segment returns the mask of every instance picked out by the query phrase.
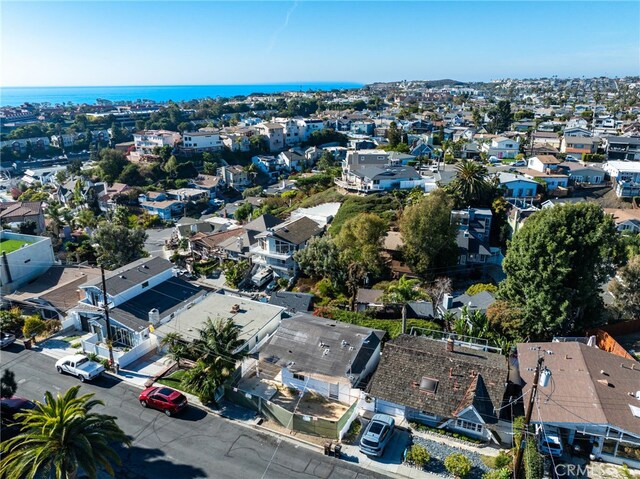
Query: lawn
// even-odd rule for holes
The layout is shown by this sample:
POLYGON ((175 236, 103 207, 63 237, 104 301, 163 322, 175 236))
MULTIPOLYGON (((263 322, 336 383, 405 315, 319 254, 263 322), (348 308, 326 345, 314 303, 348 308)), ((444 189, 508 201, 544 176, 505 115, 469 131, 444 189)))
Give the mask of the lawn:
POLYGON ((0 241, 0 253, 4 252, 4 253, 8 254, 16 250, 20 249, 23 245, 30 244, 29 242, 20 240, 9 239, 5 239, 0 241))
POLYGON ((164 385, 177 389, 183 390, 181 386, 181 381, 187 371, 179 369, 168 376, 159 379, 157 382, 164 385))

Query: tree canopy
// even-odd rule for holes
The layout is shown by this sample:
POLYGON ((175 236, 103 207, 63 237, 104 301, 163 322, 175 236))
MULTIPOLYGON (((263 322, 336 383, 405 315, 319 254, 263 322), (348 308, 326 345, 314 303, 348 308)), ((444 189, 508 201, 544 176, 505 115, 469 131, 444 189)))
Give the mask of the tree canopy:
POLYGON ((383 239, 388 230, 388 225, 387 221, 372 213, 361 213, 356 216, 346 221, 342 227, 339 234, 335 238, 335 242, 338 247, 354 261, 360 263, 366 271, 371 273, 375 276, 379 275, 383 267, 380 254, 383 239))
POLYGON ((598 321, 602 309, 601 286, 615 271, 615 267, 622 259, 623 253, 613 219, 604 213, 601 207, 594 203, 579 203, 544 209, 531 216, 513 238, 503 263, 506 279, 500 283, 499 295, 521 309, 527 334, 537 339, 549 339, 556 334, 583 333, 585 329, 598 321))
POLYGON ((427 280, 445 272, 447 268, 457 263, 458 249, 456 242, 457 229, 456 224, 452 225, 450 220, 453 201, 443 190, 439 189, 420 199, 417 203, 406 207, 400 219, 400 230, 404 244, 404 258, 414 272, 427 280))
POLYGON ((108 269, 114 269, 118 268, 147 255, 144 249, 144 243, 148 237, 145 231, 140 228, 129 228, 120 224, 110 223, 103 223, 96 230, 93 235, 93 241, 97 244, 98 262, 108 269))

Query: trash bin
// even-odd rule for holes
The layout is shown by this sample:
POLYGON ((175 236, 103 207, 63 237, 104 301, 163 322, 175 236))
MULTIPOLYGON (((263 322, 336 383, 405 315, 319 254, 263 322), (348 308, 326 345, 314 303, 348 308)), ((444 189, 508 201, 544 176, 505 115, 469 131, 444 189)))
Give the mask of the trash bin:
POLYGON ((334 450, 334 454, 336 458, 340 458, 341 456, 341 450, 342 446, 340 444, 336 444, 334 450))
POLYGON ((23 340, 24 348, 27 349, 31 349, 32 347, 32 339, 30 338, 23 340))
POLYGON ((331 448, 332 444, 331 442, 325 442, 324 445, 324 455, 329 456, 331 452, 331 448))

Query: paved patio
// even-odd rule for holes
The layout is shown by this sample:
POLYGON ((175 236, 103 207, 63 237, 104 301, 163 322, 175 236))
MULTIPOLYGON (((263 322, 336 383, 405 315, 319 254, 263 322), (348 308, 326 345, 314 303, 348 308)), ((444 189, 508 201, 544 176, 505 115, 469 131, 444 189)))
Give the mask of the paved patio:
POLYGON ((83 353, 81 345, 77 348, 71 347, 72 344, 81 343, 81 340, 86 339, 94 335, 93 334, 75 330, 70 332, 55 335, 55 336, 40 343, 33 345, 33 349, 39 351, 48 356, 58 359, 68 355, 81 354, 83 353))
POLYGON ((168 367, 169 363, 166 357, 155 354, 150 356, 148 355, 126 366, 126 368, 120 368, 116 375, 125 381, 136 385, 140 387, 146 387, 145 385, 149 379, 157 376, 162 371, 168 367))

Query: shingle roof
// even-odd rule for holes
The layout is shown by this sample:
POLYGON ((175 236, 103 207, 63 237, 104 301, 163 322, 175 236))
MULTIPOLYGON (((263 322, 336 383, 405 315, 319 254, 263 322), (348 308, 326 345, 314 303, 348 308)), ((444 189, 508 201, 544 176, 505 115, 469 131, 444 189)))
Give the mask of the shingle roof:
MULTIPOLYGON (((538 388, 540 415, 546 423, 597 424, 607 424, 640 437, 640 418, 634 416, 629 406, 640 407, 640 401, 628 393, 635 394, 640 388, 640 367, 637 361, 627 359, 579 342, 566 342, 536 343, 522 343, 517 346, 519 367, 525 390, 530 390, 529 386, 533 380, 534 368, 539 354, 544 354, 544 365, 552 371, 552 386, 538 388), (552 355, 545 352, 552 351, 552 355)), ((526 396, 525 404, 529 403, 526 396)))
POLYGON ((312 310, 314 297, 312 294, 292 292, 275 292, 270 296, 269 303, 270 304, 283 307, 292 312, 308 312, 312 310))
MULTIPOLYGON (((137 260, 113 271, 105 272, 107 295, 114 296, 123 292, 173 267, 172 263, 163 258, 157 257, 151 257, 137 260)), ((93 286, 101 288, 101 277, 83 284, 82 288, 93 286)))
POLYGON ((278 329, 260 352, 260 359, 280 367, 286 367, 291 371, 296 373, 334 378, 342 382, 349 382, 348 375, 352 374, 358 376, 362 371, 366 362, 376 350, 386 332, 304 314, 298 314, 288 319, 283 319, 278 329), (346 346, 342 345, 342 340, 346 341, 346 346), (328 354, 323 352, 328 349, 328 354))
POLYGON ((269 232, 275 236, 294 245, 298 245, 305 242, 312 237, 320 233, 322 230, 316 222, 306 217, 300 217, 300 218, 280 224, 268 232, 264 232, 255 237, 261 237, 266 236, 269 232))
POLYGON ((42 211, 42 202, 15 202, 1 203, 0 201, 0 219, 3 219, 15 217, 22 217, 35 215, 39 215, 42 211))
POLYGON ((445 417, 453 417, 470 404, 478 405, 478 411, 486 422, 493 423, 497 420, 493 410, 501 407, 508 377, 508 364, 505 358, 501 355, 468 348, 456 344, 453 352, 446 351, 446 343, 419 336, 401 335, 385 344, 379 365, 371 380, 368 391, 374 397, 397 404, 445 417), (436 392, 432 394, 420 390, 421 378, 431 378, 438 382, 436 392))
POLYGON ((278 225, 282 223, 283 221, 275 216, 267 213, 247 223, 244 228, 249 231, 263 232, 278 225))

